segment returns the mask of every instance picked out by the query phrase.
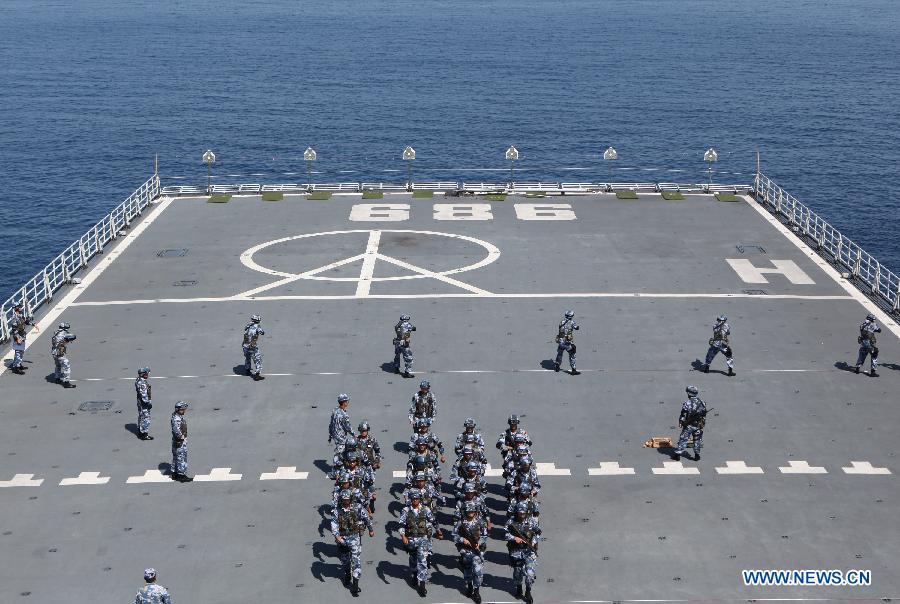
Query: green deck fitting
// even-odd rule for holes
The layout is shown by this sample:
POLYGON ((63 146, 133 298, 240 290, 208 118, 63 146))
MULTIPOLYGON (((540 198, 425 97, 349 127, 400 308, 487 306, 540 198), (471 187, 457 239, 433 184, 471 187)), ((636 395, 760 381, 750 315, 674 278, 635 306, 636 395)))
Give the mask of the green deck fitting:
POLYGON ((715 196, 716 200, 720 202, 740 202, 741 198, 734 194, 730 193, 716 193, 715 196))
POLYGON ((662 197, 666 200, 684 200, 685 198, 683 194, 679 191, 662 191, 662 197))
POLYGON ((384 195, 383 191, 377 190, 364 190, 362 196, 363 199, 382 199, 384 195))
POLYGON ((208 198, 208 203, 227 203, 231 199, 231 195, 213 195, 208 198))
POLYGON ((543 198, 547 196, 546 192, 542 191, 535 191, 531 192, 526 192, 525 197, 528 198, 543 198))
POLYGON ((281 192, 262 192, 262 201, 282 201, 285 195, 281 192))
POLYGON ((413 191, 412 198, 432 198, 435 192, 428 190, 418 190, 413 191))
POLYGON ((485 198, 490 201, 503 201, 507 198, 505 193, 497 193, 495 194, 489 194, 485 195, 485 198))
POLYGON ((634 191, 617 191, 615 196, 619 199, 625 199, 629 200, 638 199, 638 194, 634 191))
POLYGON ((308 194, 308 200, 329 200, 333 194, 330 191, 314 191, 308 194))

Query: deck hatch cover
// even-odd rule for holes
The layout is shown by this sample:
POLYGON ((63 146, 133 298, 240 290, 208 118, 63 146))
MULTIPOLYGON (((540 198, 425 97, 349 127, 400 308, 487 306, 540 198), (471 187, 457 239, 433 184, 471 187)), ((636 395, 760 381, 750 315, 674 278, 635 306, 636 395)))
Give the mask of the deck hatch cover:
POLYGON ((185 248, 179 248, 175 249, 165 249, 158 252, 157 256, 161 258, 178 257, 182 257, 186 255, 189 250, 185 248))
POLYGON ((95 413, 99 411, 108 411, 113 405, 113 401, 86 401, 79 405, 78 409, 79 411, 95 413))
POLYGON ((181 287, 192 286, 193 286, 197 285, 198 281, 194 280, 181 280, 179 281, 174 281, 173 286, 181 287))
POLYGON ((746 289, 741 291, 747 295, 768 295, 766 290, 758 289, 746 289))
POLYGON ((743 254, 748 253, 756 253, 765 254, 767 253, 764 247, 756 244, 739 244, 735 246, 739 253, 743 254))

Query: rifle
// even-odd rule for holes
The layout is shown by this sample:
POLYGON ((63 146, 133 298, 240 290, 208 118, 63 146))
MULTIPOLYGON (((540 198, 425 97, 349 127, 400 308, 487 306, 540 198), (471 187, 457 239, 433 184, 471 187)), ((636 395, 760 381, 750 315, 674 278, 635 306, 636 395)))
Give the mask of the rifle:
MULTIPOLYGON (((523 542, 524 547, 532 551, 537 557, 538 553, 538 548, 537 535, 535 534, 531 539, 527 539, 520 530, 516 527, 514 523, 510 523, 509 527, 513 531, 514 535, 520 538, 523 542)), ((509 544, 510 548, 514 547, 514 544, 509 544)))

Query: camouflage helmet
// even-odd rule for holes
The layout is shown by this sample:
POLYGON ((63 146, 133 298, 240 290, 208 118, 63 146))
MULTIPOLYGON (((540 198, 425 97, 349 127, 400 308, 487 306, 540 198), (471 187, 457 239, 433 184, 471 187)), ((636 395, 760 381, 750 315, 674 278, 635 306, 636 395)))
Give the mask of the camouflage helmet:
POLYGON ((692 385, 688 385, 686 388, 686 393, 690 396, 695 396, 697 395, 699 391, 696 387, 692 385))
POLYGON ((474 448, 471 444, 467 444, 462 447, 461 451, 462 455, 474 455, 474 448))
POLYGON ((468 514, 469 513, 478 513, 478 508, 477 504, 473 501, 468 501, 463 504, 463 511, 468 514))
POLYGON ((532 484, 527 480, 522 482, 519 486, 519 494, 523 496, 530 496, 531 492, 532 492, 533 488, 532 484))
POLYGON ((477 491, 476 485, 473 483, 465 483, 463 486, 462 490, 463 494, 476 493, 477 491))
POLYGON ((516 446, 514 453, 520 457, 526 457, 529 453, 529 449, 528 445, 523 443, 516 446))
POLYGON ((410 501, 415 500, 421 500, 422 498, 422 493, 420 489, 410 489, 408 492, 408 496, 410 500, 410 501))
POLYGON ((351 474, 345 470, 341 470, 337 476, 337 483, 349 483, 351 480, 351 474))
POLYGON ((370 431, 370 425, 368 421, 367 420, 363 420, 358 426, 358 431, 361 432, 366 432, 370 431))
POLYGON ((350 450, 345 453, 345 458, 347 462, 359 462, 359 456, 356 450, 350 450))
POLYGON ((423 471, 416 471, 413 477, 414 482, 415 481, 422 481, 427 480, 427 474, 423 471))
POLYGON ((418 454, 413 459, 413 465, 417 470, 424 469, 427 465, 427 459, 424 455, 418 454))
POLYGON ((257 324, 261 322, 261 316, 257 314, 255 314, 250 317, 250 321, 253 323, 257 323, 257 324))
POLYGON ((184 401, 178 401, 175 406, 176 411, 177 410, 184 409, 188 409, 190 404, 184 401))
POLYGON ((71 325, 67 322, 62 322, 58 324, 58 329, 62 330, 66 330, 70 329, 71 325))
POLYGON ((342 502, 350 502, 353 498, 353 494, 351 490, 347 489, 342 489, 339 495, 339 500, 342 502))
POLYGON ((530 467, 532 464, 532 460, 530 456, 524 456, 519 460, 519 464, 518 464, 520 469, 523 468, 530 467))
POLYGON ((150 367, 142 367, 138 369, 138 375, 141 376, 149 375, 150 371, 150 367))
POLYGON ((423 379, 420 383, 419 387, 422 389, 430 389, 430 384, 429 380, 425 379, 423 379))
POLYGON ((516 414, 511 414, 508 419, 508 423, 510 426, 519 424, 519 416, 516 414))
POLYGON ((474 428, 476 425, 474 418, 469 417, 465 419, 464 423, 464 427, 467 428, 474 428))
POLYGON ((876 318, 874 314, 870 313, 866 316, 866 321, 872 322, 876 320, 876 318))
POLYGON ((523 444, 527 444, 527 440, 528 440, 527 436, 523 433, 516 433, 513 437, 513 441, 516 445, 523 444))
POLYGON ((346 402, 350 400, 350 396, 346 393, 342 393, 338 395, 338 403, 346 402))
POLYGON ((414 425, 417 430, 421 429, 422 427, 429 428, 433 422, 431 418, 425 417, 421 417, 416 419, 414 425))
POLYGON ((515 510, 517 514, 527 514, 528 512, 528 504, 525 502, 519 502, 516 506, 515 510))
POLYGON ((400 317, 400 321, 409 321, 411 317, 410 316, 406 314, 402 314, 400 317))
POLYGON ((468 471, 478 471, 480 467, 480 465, 475 461, 473 460, 469 460, 465 465, 465 470, 468 471))
POLYGON ((569 310, 565 312, 565 317, 566 319, 570 319, 574 317, 575 314, 573 310, 569 310))
POLYGON ((722 323, 727 321, 727 315, 726 317, 723 313, 722 315, 717 316, 717 322, 722 323))
POLYGON ((153 568, 148 568, 144 570, 144 577, 145 581, 150 582, 155 581, 157 577, 157 571, 153 568))
POLYGON ((357 440, 352 434, 348 434, 345 438, 345 444, 344 442, 345 451, 349 452, 350 450, 354 450, 357 446, 357 440))

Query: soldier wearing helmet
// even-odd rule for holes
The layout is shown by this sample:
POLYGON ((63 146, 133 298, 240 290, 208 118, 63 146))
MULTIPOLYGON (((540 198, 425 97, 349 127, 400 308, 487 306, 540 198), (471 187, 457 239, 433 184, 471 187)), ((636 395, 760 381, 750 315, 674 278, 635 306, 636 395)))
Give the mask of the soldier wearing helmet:
POLYGON ((710 364, 717 354, 720 352, 724 355, 728 371, 727 376, 735 376, 734 367, 733 351, 729 344, 730 328, 725 315, 719 315, 713 327, 713 335, 708 341, 709 346, 702 369, 704 373, 708 373, 710 368, 710 364))
POLYGON ((466 501, 462 507, 463 517, 456 522, 453 531, 453 540, 460 554, 460 564, 462 568, 466 585, 466 595, 472 598, 475 604, 481 604, 480 588, 483 580, 484 555, 486 551, 488 535, 488 529, 486 523, 479 513, 478 505, 473 501, 466 501))
POLYGON ((357 597, 360 591, 359 582, 361 575, 361 537, 362 531, 367 529, 369 537, 375 537, 374 529, 371 519, 364 506, 354 503, 353 492, 345 490, 338 495, 339 505, 332 510, 331 530, 339 549, 340 560, 344 571, 344 584, 350 587, 352 596, 357 597))
POLYGON ((532 443, 526 431, 520 427, 520 419, 518 415, 513 414, 508 417, 508 423, 509 427, 499 437, 496 444, 496 448, 500 451, 504 459, 509 449, 515 446, 514 438, 516 434, 520 433, 524 434, 527 440, 529 447, 532 443))
POLYGON ((375 492, 374 485, 374 475, 371 468, 360 463, 360 454, 356 451, 349 451, 345 456, 343 470, 349 476, 352 487, 361 490, 363 502, 372 512, 374 509, 375 492))
POLYGON ((402 356, 404 363, 404 368, 403 377, 409 378, 416 377, 410 372, 414 362, 414 356, 410 346, 412 332, 416 331, 416 327, 411 324, 409 315, 403 314, 395 327, 395 338, 393 339, 394 351, 394 360, 393 365, 395 372, 400 373, 400 360, 402 356))
POLYGON ((416 447, 416 439, 420 436, 424 436, 428 443, 428 449, 434 453, 439 454, 441 463, 445 463, 446 460, 444 447, 442 442, 436 434, 430 431, 433 419, 424 417, 414 420, 414 432, 409 441, 408 451, 413 451, 416 447))
POLYGON ((463 470, 471 460, 478 463, 480 468, 480 474, 483 476, 485 472, 485 465, 487 461, 482 451, 469 444, 465 444, 461 450, 459 456, 452 466, 451 473, 451 480, 456 480, 463 475, 463 470))
POLYGON ((353 504, 360 504, 365 503, 362 491, 352 485, 351 474, 342 468, 337 474, 335 478, 335 485, 333 489, 333 506, 336 507, 339 502, 339 496, 341 492, 347 490, 353 495, 353 504))
POLYGON ((13 341, 12 348, 14 352, 14 356, 10 366, 11 371, 22 376, 28 368, 24 364, 24 352, 26 348, 27 330, 27 326, 32 326, 37 329, 32 317, 27 315, 23 304, 15 304, 13 311, 13 315, 9 322, 8 327, 9 333, 13 341))
POLYGON ((462 448, 465 444, 472 444, 483 452, 485 447, 485 443, 481 434, 476 428, 476 420, 470 417, 465 419, 463 426, 463 431, 456 438, 454 449, 455 453, 459 455, 462 448), (473 437, 470 443, 468 439, 468 436, 473 437))
POLYGON ((700 461, 700 452, 707 411, 706 404, 698 397, 699 391, 695 386, 690 385, 685 388, 688 397, 683 403, 678 423, 681 427, 681 433, 675 450, 670 457, 676 461, 680 460, 680 456, 684 453, 689 439, 693 436, 694 461, 700 461))
POLYGON ((541 483, 532 459, 529 455, 525 455, 519 460, 515 470, 507 480, 506 487, 508 500, 512 498, 522 483, 527 482, 532 485, 533 495, 537 495, 541 488, 541 483))
POLYGON ((870 313, 859 327, 859 335, 857 340, 860 345, 857 361, 855 367, 855 372, 859 375, 861 366, 864 364, 867 356, 871 357, 870 374, 871 378, 879 376, 876 371, 877 367, 879 350, 876 344, 877 340, 875 334, 880 333, 882 329, 877 325, 875 315, 870 313))
POLYGON ((381 467, 381 455, 380 446, 377 440, 371 433, 370 425, 367 420, 363 420, 358 426, 358 434, 356 438, 357 450, 362 453, 365 462, 373 468, 373 472, 381 467))
POLYGON ((477 492, 483 494, 487 492, 487 486, 485 481, 482 477, 482 470, 481 465, 474 461, 469 461, 462 470, 463 474, 454 484, 454 492, 457 498, 462 498, 467 484, 471 484, 475 486, 477 492))
POLYGON ((149 383, 150 367, 143 367, 138 370, 137 377, 135 381, 138 415, 137 425, 138 431, 138 438, 142 440, 153 440, 153 438, 149 433, 151 422, 152 396, 152 389, 149 383))
POLYGON ((507 515, 511 517, 516 513, 517 508, 520 503, 524 503, 527 507, 528 512, 528 516, 538 517, 540 513, 539 505, 536 498, 537 492, 532 484, 528 480, 520 482, 508 506, 507 515))
POLYGON ((134 600, 134 604, 173 604, 170 595, 167 589, 157 583, 157 571, 153 568, 147 568, 144 572, 145 585, 138 590, 134 600))
POLYGON ((409 495, 412 491, 417 490, 421 495, 422 503, 436 513, 438 503, 441 505, 446 505, 446 499, 437 488, 434 483, 431 476, 425 471, 417 471, 412 477, 412 485, 404 491, 404 497, 407 504, 411 503, 409 495))
POLYGON ((428 507, 422 505, 422 493, 415 489, 411 489, 408 495, 410 503, 404 507, 398 520, 399 530, 403 544, 409 554, 409 564, 420 596, 424 598, 427 594, 426 584, 429 579, 428 560, 432 551, 432 536, 442 537, 442 533, 437 526, 434 515, 428 507))
POLYGON ((436 416, 436 400, 431 390, 431 383, 427 380, 422 380, 419 385, 419 389, 412 397, 408 417, 410 423, 414 424, 417 419, 429 419, 433 422, 436 416))
POLYGON ((413 475, 420 471, 432 471, 433 479, 437 485, 441 482, 441 472, 439 460, 436 454, 428 449, 428 442, 425 436, 419 435, 415 442, 416 449, 410 452, 407 468, 407 484, 411 483, 413 475))
POLYGON ((493 527, 490 513, 486 503, 485 495, 478 491, 478 486, 472 482, 463 484, 461 493, 457 497, 454 513, 454 520, 459 521, 463 516, 463 507, 468 502, 474 502, 479 510, 479 513, 485 521, 490 531, 493 527))
POLYGON ((261 375, 262 367, 262 356, 258 344, 260 336, 265 335, 265 331, 261 326, 261 316, 255 314, 250 317, 250 321, 244 328, 242 347, 245 360, 245 371, 256 381, 263 380, 264 376, 261 375))
POLYGON ((65 388, 74 388, 77 386, 71 383, 70 379, 71 375, 71 366, 70 361, 67 356, 67 345, 76 339, 75 335, 69 332, 71 325, 67 322, 62 322, 58 325, 58 329, 51 338, 51 353, 54 359, 55 365, 55 371, 54 375, 56 383, 60 384, 65 388))
POLYGON ((554 370, 559 372, 562 361, 564 352, 568 352, 572 376, 581 374, 576 368, 576 348, 574 334, 574 330, 579 330, 579 326, 574 320, 574 311, 570 310, 566 311, 564 319, 559 323, 558 330, 555 340, 558 346, 554 366, 554 370))
POLYGON ((328 442, 333 443, 335 456, 340 456, 343 452, 345 442, 348 436, 352 436, 353 432, 348 411, 350 396, 345 393, 341 393, 338 397, 338 403, 332 412, 329 425, 329 437, 328 442))
POLYGON ((528 506, 523 502, 516 506, 515 515, 508 520, 505 527, 505 536, 510 558, 510 563, 513 568, 513 581, 516 585, 515 597, 519 599, 523 598, 527 604, 532 604, 533 600, 531 590, 536 578, 536 559, 541 529, 537 518, 528 514, 528 506), (525 586, 524 596, 522 588, 523 579, 525 586))

